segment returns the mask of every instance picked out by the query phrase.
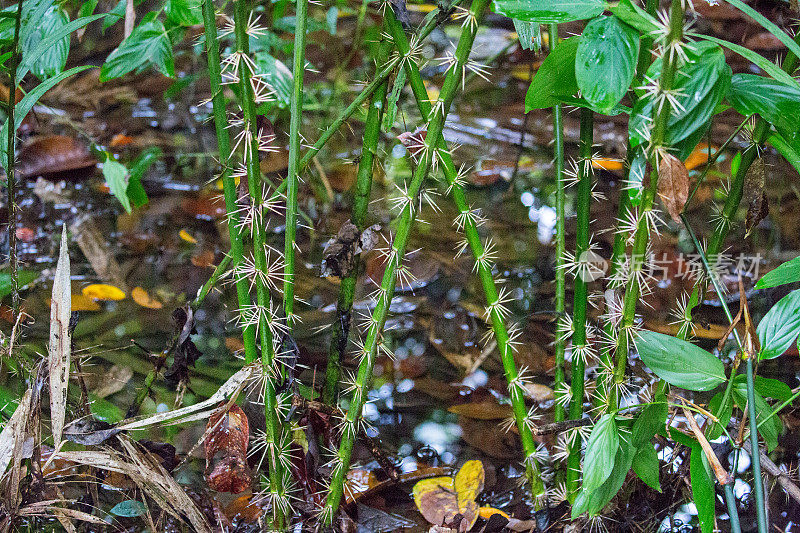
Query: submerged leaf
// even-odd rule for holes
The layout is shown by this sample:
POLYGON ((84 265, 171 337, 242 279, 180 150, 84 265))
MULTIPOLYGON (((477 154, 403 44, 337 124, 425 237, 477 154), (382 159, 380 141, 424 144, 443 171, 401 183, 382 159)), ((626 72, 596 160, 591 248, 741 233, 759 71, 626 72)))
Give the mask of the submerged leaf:
POLYGON ((82 289, 82 294, 85 296, 94 300, 107 301, 119 301, 125 299, 126 295, 124 291, 112 285, 106 284, 90 284, 82 289))
POLYGON ((135 287, 131 292, 131 296, 134 301, 139 305, 146 308, 153 309, 159 309, 163 308, 163 304, 149 295, 146 290, 141 287, 135 287))
POLYGON ((687 169, 681 161, 670 153, 663 153, 658 165, 658 193, 671 217, 676 222, 680 222, 680 215, 687 201, 689 192, 689 177, 687 169))

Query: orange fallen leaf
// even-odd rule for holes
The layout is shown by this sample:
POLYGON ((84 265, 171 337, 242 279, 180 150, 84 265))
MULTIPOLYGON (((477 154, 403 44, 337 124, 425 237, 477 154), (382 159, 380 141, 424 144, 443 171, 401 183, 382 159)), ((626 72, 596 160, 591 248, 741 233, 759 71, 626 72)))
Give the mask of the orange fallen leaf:
POLYGON ((131 137, 123 134, 115 134, 110 143, 110 147, 119 147, 128 145, 132 144, 135 140, 131 137))
POLYGON ((146 290, 141 287, 136 286, 131 292, 131 296, 134 301, 139 305, 146 308, 153 309, 161 309, 163 306, 163 304, 149 295, 146 290))
POLYGON ((592 158, 591 162, 594 169, 601 169, 613 172, 614 171, 620 171, 624 169, 624 164, 623 160, 619 159, 598 157, 599 158, 592 158))
MULTIPOLYGON (((684 163, 687 170, 692 170, 696 168, 707 164, 709 157, 709 145, 704 142, 700 142, 697 146, 687 158, 684 163)), ((710 156, 713 157, 719 149, 719 147, 711 145, 711 152, 710 156)))
POLYGON ((183 229, 179 231, 179 237, 183 240, 190 243, 195 244, 198 242, 196 238, 192 236, 189 232, 183 229))
POLYGON ((82 288, 82 294, 86 297, 94 300, 107 301, 117 301, 125 299, 126 295, 124 291, 112 285, 104 284, 92 284, 82 288))
POLYGON ((413 488, 414 502, 427 521, 436 526, 447 526, 457 530, 462 533, 468 531, 473 527, 479 516, 479 507, 475 500, 483 488, 485 476, 483 465, 480 460, 471 460, 466 462, 454 477, 444 476, 425 479, 416 483, 413 488), (460 520, 456 519, 460 514, 460 520))
POLYGON ((479 516, 487 521, 492 515, 499 514, 507 520, 511 519, 509 515, 503 511, 489 506, 479 507, 479 516))

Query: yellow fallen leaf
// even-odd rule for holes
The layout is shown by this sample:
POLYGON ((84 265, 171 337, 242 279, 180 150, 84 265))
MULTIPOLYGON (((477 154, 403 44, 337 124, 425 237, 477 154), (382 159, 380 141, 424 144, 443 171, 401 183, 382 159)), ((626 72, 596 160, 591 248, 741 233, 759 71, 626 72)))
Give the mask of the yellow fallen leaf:
POLYGON ((607 158, 592 158, 592 167, 596 169, 601 169, 609 171, 618 171, 623 170, 624 166, 623 161, 619 159, 607 158))
POLYGON ((124 291, 112 285, 104 284, 92 284, 82 288, 82 294, 86 297, 94 300, 109 301, 118 301, 124 299, 126 296, 124 291))
POLYGON ((148 294, 146 290, 141 287, 136 286, 131 292, 131 296, 134 301, 139 305, 146 308, 153 309, 160 309, 164 306, 161 302, 153 298, 148 294))
POLYGON ((455 477, 443 476, 425 479, 417 482, 413 488, 413 493, 415 504, 425 518, 434 525, 450 524, 462 531, 469 531, 474 525, 479 515, 479 507, 475 500, 483 488, 485 475, 482 463, 478 460, 471 460, 464 464, 455 477), (455 517, 460 514, 466 522, 459 524, 451 524, 455 517))
POLYGON ((192 236, 189 232, 184 229, 183 229, 179 231, 179 237, 183 240, 190 243, 195 244, 198 242, 196 238, 192 236))
POLYGON ((438 8, 437 6, 432 4, 407 4, 407 10, 415 12, 428 13, 438 8))
POLYGON ((479 508, 479 516, 484 519, 487 520, 492 516, 496 514, 500 515, 508 520, 511 519, 509 515, 503 511, 492 507, 485 506, 479 508))
POLYGON ((94 300, 90 298, 83 294, 73 294, 71 298, 71 311, 99 311, 101 308, 99 304, 94 300))
POLYGON ((439 97, 440 92, 437 87, 429 83, 425 82, 424 84, 425 86, 429 101, 433 103, 437 102, 439 97))

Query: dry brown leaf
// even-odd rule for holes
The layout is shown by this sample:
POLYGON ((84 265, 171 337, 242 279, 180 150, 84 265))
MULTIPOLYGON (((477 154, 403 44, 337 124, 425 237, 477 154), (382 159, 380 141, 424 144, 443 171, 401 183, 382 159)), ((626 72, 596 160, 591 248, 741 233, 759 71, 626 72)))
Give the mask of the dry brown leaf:
POLYGON ((91 215, 85 214, 77 218, 70 228, 75 241, 99 278, 102 280, 126 291, 127 287, 121 268, 114 256, 114 252, 109 245, 103 233, 97 226, 94 219, 91 215))
POLYGON ((249 423, 247 417, 242 408, 235 404, 227 408, 223 407, 212 414, 206 426, 210 432, 205 441, 206 470, 205 475, 210 488, 217 491, 238 494, 249 488, 251 484, 251 475, 247 460, 247 451, 249 439, 249 423))
POLYGON ((54 280, 52 292, 50 332, 48 355, 49 380, 50 384, 50 408, 52 430, 54 445, 57 449, 61 442, 66 412, 67 396, 70 368, 71 344, 69 326, 71 307, 70 261, 69 258, 66 225, 62 229, 61 247, 54 280))
POLYGON ((23 396, 11 417, 7 422, 0 433, 0 477, 4 474, 10 463, 13 456, 16 442, 18 438, 23 438, 25 426, 28 419, 31 407, 31 389, 28 389, 23 396))
POLYGON ((25 143, 20 152, 18 165, 18 172, 21 177, 34 177, 40 175, 50 175, 93 167, 97 161, 90 153, 87 147, 72 137, 57 135, 38 137, 25 143))
POLYGON ((658 193, 667 210, 674 221, 680 222, 680 215, 687 201, 689 192, 689 175, 684 163, 670 153, 662 153, 658 166, 658 193))
POLYGON ((483 489, 485 475, 482 463, 478 460, 470 460, 465 463, 454 477, 445 476, 425 479, 416 483, 413 489, 413 496, 417 507, 426 519, 435 526, 446 526, 456 529, 462 533, 470 530, 476 522, 479 515, 479 507, 475 500, 483 489))
POLYGON ((132 378, 134 373, 130 367, 126 366, 114 365, 103 375, 100 381, 92 391, 94 395, 100 398, 104 398, 121 391, 132 378))
POLYGON ((766 180, 766 167, 762 157, 756 157, 748 169, 744 179, 743 194, 748 206, 746 217, 746 236, 766 217, 769 211, 767 198, 765 190, 766 180))

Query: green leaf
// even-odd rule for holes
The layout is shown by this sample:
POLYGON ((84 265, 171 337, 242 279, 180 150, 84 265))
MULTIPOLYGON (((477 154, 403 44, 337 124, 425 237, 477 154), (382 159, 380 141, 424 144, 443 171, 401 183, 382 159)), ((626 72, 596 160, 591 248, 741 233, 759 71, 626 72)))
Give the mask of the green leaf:
POLYGON ((660 428, 664 428, 668 413, 668 406, 666 401, 663 397, 661 401, 645 406, 640 413, 633 424, 632 429, 632 443, 637 449, 650 441, 660 428))
POLYGON ((128 38, 123 41, 108 57, 101 69, 100 82, 106 81, 120 77, 132 71, 139 72, 152 65, 165 76, 175 77, 174 64, 171 43, 163 24, 156 17, 156 13, 151 12, 146 15, 128 38))
POLYGON ((120 202, 126 211, 130 214, 131 210, 130 201, 126 193, 129 181, 129 173, 126 167, 114 159, 112 155, 107 152, 105 154, 106 159, 102 163, 102 171, 106 182, 111 192, 120 202))
POLYGON ((738 74, 733 76, 729 93, 727 99, 738 112, 746 116, 757 113, 768 122, 774 125, 784 138, 796 148, 799 136, 797 125, 800 120, 800 87, 796 84, 790 85, 765 77, 748 74, 738 74))
POLYGON ((30 70, 40 77, 35 70, 39 61, 45 54, 49 54, 53 48, 58 48, 59 44, 65 39, 69 42, 69 37, 71 33, 104 16, 105 15, 99 14, 80 18, 68 23, 49 33, 45 38, 38 42, 35 48, 29 53, 25 55, 17 70, 17 79, 21 81, 30 70))
POLYGON ((779 380, 760 376, 754 376, 754 386, 756 391, 764 398, 772 398, 781 401, 789 400, 793 395, 792 390, 787 384, 779 380))
POLYGON ((86 17, 92 15, 97 6, 99 0, 86 0, 81 6, 78 13, 78 17, 86 17))
POLYGON ((708 440, 713 440, 719 438, 723 433, 723 429, 726 428, 732 415, 733 405, 733 400, 729 395, 724 405, 721 403, 724 396, 724 392, 719 392, 709 401, 709 409, 717 418, 720 423, 712 422, 707 434, 708 440))
POLYGON ((636 450, 626 437, 624 433, 620 432, 619 447, 615 455, 612 472, 606 482, 593 491, 587 491, 583 485, 574 503, 571 514, 573 519, 586 512, 590 516, 597 514, 617 493, 624 483, 631 466, 636 450))
MULTIPOLYGON (((30 270, 17 270, 17 277, 18 283, 20 290, 38 279, 41 273, 30 270)), ((0 272, 0 299, 4 298, 12 293, 12 284, 10 272, 0 272)))
POLYGON ((659 477, 659 459, 656 451, 651 444, 646 443, 637 450, 632 463, 632 468, 639 478, 646 484, 661 493, 659 477))
POLYGON ((591 20, 586 26, 580 39, 576 54, 575 73, 577 84, 583 97, 601 111, 610 110, 618 104, 626 93, 634 77, 639 51, 639 36, 636 31, 613 16, 602 16, 591 20))
POLYGON ((749 49, 734 43, 708 35, 699 35, 700 38, 710 41, 728 49, 740 55, 763 70, 777 81, 790 86, 797 85, 797 82, 787 73, 771 61, 759 54, 749 49))
POLYGON ((140 207, 148 203, 148 198, 142 185, 141 180, 146 172, 155 161, 162 157, 163 153, 159 147, 149 147, 142 152, 130 165, 130 174, 126 191, 126 195, 133 203, 134 207, 140 207))
MULTIPOLYGON (((759 434, 764 440, 768 451, 771 451, 777 447, 779 434, 782 432, 783 424, 778 416, 773 417, 765 423, 761 423, 772 413, 772 409, 763 397, 757 391, 754 392, 756 417, 757 422, 760 426, 758 430, 759 434)), ((732 390, 732 394, 735 402, 738 407, 743 410, 747 408, 747 385, 746 379, 735 382, 732 390)))
POLYGON ((708 352, 689 342, 664 334, 646 330, 639 333, 639 338, 635 343, 643 362, 658 376, 671 384, 688 390, 699 391, 710 391, 726 380, 724 366, 721 361, 708 352))
POLYGON ((772 359, 783 354, 800 334, 800 289, 793 291, 784 297, 773 306, 762 319, 758 325, 757 332, 761 347, 758 359, 772 359))
POLYGON ((786 284, 800 281, 800 256, 789 261, 785 262, 776 268, 762 276, 756 284, 754 288, 759 289, 770 288, 786 284))
POLYGON ((698 517, 702 533, 710 533, 714 532, 715 502, 714 482, 703 462, 703 449, 698 445, 692 447, 690 458, 690 477, 692 490, 692 494, 698 513, 698 517))
MULTIPOLYGON (((16 130, 33 107, 46 92, 61 81, 75 74, 94 67, 89 65, 72 68, 48 79, 29 91, 15 107, 15 122, 14 126, 16 130)), ((7 167, 8 120, 6 120, 0 132, 0 162, 5 170, 7 167)))
POLYGON ((519 39, 520 45, 523 50, 533 50, 538 53, 541 49, 541 41, 540 26, 538 23, 513 19, 512 21, 519 39))
POLYGON ((612 414, 604 414, 595 425, 588 440, 587 444, 583 470, 583 486, 587 492, 593 491, 606 481, 613 471, 614 457, 619 447, 619 437, 615 419, 612 414))
MULTIPOLYGON (((706 124, 727 92, 730 84, 731 70, 725 61, 724 53, 720 47, 710 42, 702 41, 686 45, 688 61, 681 65, 675 79, 676 100, 678 105, 671 114, 666 134, 666 143, 671 146, 690 136, 699 128, 706 124)), ((641 133, 648 129, 649 123, 653 116, 655 103, 653 95, 637 90, 640 97, 633 109, 629 126, 629 137, 632 145, 637 146, 647 141, 641 133)), ((655 80, 660 79, 662 60, 657 58, 650 66, 646 75, 649 79, 655 80)))
POLYGON ((106 14, 102 27, 103 31, 104 31, 118 22, 124 18, 127 4, 127 0, 119 0, 115 6, 106 14))
POLYGON ((192 26, 202 24, 202 17, 201 4, 200 0, 168 0, 164 8, 167 18, 176 25, 181 26, 192 26))
POLYGON ((542 63, 532 80, 525 99, 525 106, 526 112, 536 109, 549 108, 561 102, 560 97, 571 96, 577 92, 578 88, 574 67, 580 37, 571 37, 559 43, 555 50, 551 51, 542 63))
POLYGON ((70 39, 68 34, 57 39, 45 49, 39 52, 38 45, 52 35, 61 35, 63 27, 69 23, 69 18, 64 10, 57 6, 52 6, 38 22, 35 30, 30 33, 22 45, 22 50, 33 50, 37 55, 37 59, 31 63, 30 70, 35 76, 42 80, 60 73, 65 67, 70 45, 70 39))
POLYGON ((262 78, 275 92, 275 96, 280 108, 288 108, 290 104, 293 86, 293 75, 286 65, 282 62, 266 52, 258 52, 255 56, 256 74, 262 78))
POLYGON ((592 18, 602 13, 606 8, 606 2, 602 0, 494 0, 493 5, 494 11, 511 18, 525 21, 536 22, 541 24, 566 22, 592 18))
POLYGON ((609 7, 609 10, 627 24, 635 28, 644 35, 647 35, 660 30, 660 25, 657 20, 640 7, 629 0, 622 0, 617 5, 609 7))
POLYGON ((110 514, 121 517, 131 518, 145 515, 147 512, 146 506, 141 502, 133 500, 126 500, 117 504, 109 510, 110 514))
POLYGON ((775 148, 785 159, 789 163, 794 167, 796 171, 800 173, 800 150, 797 149, 784 139, 783 136, 776 132, 770 132, 767 138, 767 142, 775 148))

